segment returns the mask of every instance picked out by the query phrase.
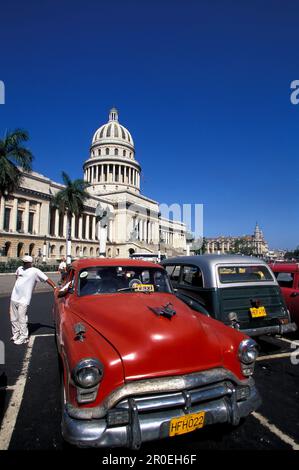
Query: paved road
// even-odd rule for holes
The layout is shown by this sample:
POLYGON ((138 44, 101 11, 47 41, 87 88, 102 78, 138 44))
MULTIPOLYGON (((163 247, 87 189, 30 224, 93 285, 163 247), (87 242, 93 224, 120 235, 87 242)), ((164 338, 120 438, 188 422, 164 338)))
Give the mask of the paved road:
MULTIPOLYGON (((0 438, 0 447, 15 450, 42 449, 60 449, 64 447, 60 433, 59 379, 51 309, 52 293, 35 293, 29 312, 31 339, 30 346, 16 346, 9 342, 10 332, 8 314, 9 297, 0 297, 0 335, 5 344, 6 362, 2 379, 0 395, 0 420, 2 427, 0 438)), ((238 428, 232 429, 225 426, 213 426, 182 436, 144 445, 142 451, 148 454, 165 454, 170 453, 195 454, 207 449, 211 450, 230 449, 279 449, 284 450, 299 449, 299 365, 292 365, 290 358, 291 351, 299 363, 299 357, 288 340, 275 338, 260 341, 262 358, 257 363, 255 377, 263 399, 263 404, 256 414, 252 415, 238 428)), ((129 450, 121 449, 112 449, 111 454, 115 456, 131 455, 129 450)), ((106 450, 96 450, 98 457, 108 455, 106 450)))

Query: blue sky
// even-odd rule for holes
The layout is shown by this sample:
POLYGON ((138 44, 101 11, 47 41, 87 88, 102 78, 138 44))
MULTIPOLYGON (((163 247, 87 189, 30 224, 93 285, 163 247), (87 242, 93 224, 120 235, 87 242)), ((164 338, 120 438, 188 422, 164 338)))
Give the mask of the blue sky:
POLYGON ((11 0, 1 4, 0 52, 0 78, 6 85, 6 104, 0 106, 0 133, 21 126, 30 132, 30 147, 35 156, 34 169, 60 182, 63 169, 74 178, 82 176, 82 163, 87 157, 92 136, 97 127, 107 120, 109 108, 114 104, 119 110, 120 122, 130 130, 135 141, 137 160, 143 165, 142 192, 163 203, 204 203, 204 232, 205 236, 252 233, 256 220, 260 224, 271 247, 292 248, 299 244, 298 186, 299 182, 299 105, 295 106, 290 103, 290 81, 299 79, 298 26, 299 3, 288 0, 205 0, 103 1, 99 0, 23 1, 11 0))

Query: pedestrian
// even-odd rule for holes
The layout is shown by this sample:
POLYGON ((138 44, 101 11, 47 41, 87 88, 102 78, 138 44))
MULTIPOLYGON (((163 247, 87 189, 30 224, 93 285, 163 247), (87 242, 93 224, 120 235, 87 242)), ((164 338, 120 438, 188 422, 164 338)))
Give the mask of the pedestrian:
POLYGON ((65 279, 65 278, 67 274, 67 267, 65 258, 63 257, 59 265, 58 270, 60 273, 61 278, 60 279, 60 284, 62 284, 65 279))
POLYGON ((16 281, 11 295, 10 310, 10 315, 12 331, 12 336, 11 340, 17 345, 27 343, 29 334, 28 329, 28 322, 27 309, 30 304, 33 291, 37 281, 47 282, 54 290, 56 287, 54 283, 44 272, 32 266, 33 258, 27 255, 22 258, 23 265, 18 268, 16 272, 16 281))

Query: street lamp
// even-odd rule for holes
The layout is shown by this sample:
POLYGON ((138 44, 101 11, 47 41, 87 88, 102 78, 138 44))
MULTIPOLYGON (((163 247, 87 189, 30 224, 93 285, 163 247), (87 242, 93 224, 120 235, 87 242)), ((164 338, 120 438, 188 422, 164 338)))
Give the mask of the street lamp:
POLYGON ((159 235, 158 252, 158 262, 162 261, 161 260, 161 244, 165 242, 165 240, 163 236, 162 235, 161 217, 161 212, 158 213, 159 231, 159 235))

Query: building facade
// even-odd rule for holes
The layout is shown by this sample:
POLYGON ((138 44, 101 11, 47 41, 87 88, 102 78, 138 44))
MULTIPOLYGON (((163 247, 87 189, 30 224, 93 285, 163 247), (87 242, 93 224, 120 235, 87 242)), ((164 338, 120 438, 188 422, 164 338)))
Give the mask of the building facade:
POLYGON ((265 239, 263 233, 258 224, 256 224, 253 235, 233 236, 220 236, 216 237, 206 238, 206 253, 228 253, 235 252, 237 248, 237 244, 240 239, 244 247, 248 248, 254 254, 262 256, 266 256, 269 250, 267 241, 265 239))
MULTIPOLYGON (((117 110, 113 107, 109 114, 109 120, 95 132, 92 141, 89 158, 83 164, 84 180, 88 183, 87 190, 90 196, 84 206, 84 212, 77 217, 73 217, 71 223, 72 257, 93 257, 99 255, 98 214, 101 209, 110 215, 107 220, 107 236, 106 257, 127 257, 134 252, 156 253, 159 249, 167 255, 186 254, 186 228, 184 223, 160 217, 159 203, 141 194, 140 183, 141 166, 135 158, 135 148, 133 139, 129 131, 119 123, 117 110)), ((0 259, 17 258, 25 254, 29 254, 36 258, 53 259, 57 260, 66 255, 66 245, 67 215, 60 213, 52 204, 53 196, 64 186, 36 172, 23 173, 22 182, 18 190, 0 201, 0 259)))

